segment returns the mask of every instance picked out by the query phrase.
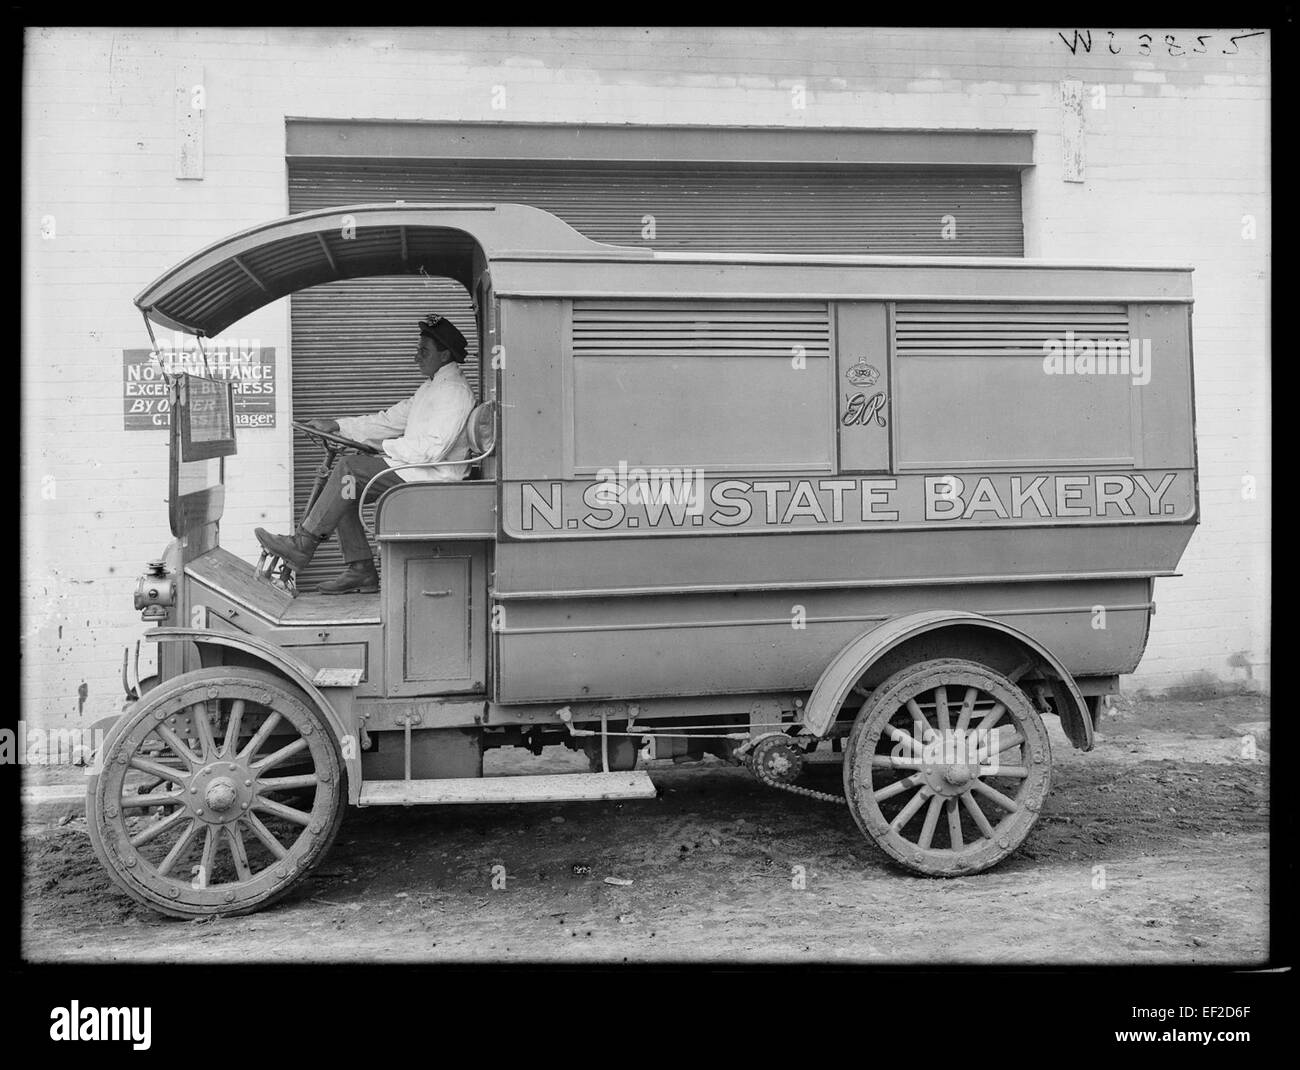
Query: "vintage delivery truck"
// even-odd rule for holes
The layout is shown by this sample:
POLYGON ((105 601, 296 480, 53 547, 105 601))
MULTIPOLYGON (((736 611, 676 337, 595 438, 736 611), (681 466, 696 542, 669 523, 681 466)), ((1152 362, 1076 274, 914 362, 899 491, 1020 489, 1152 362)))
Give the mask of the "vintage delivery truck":
MULTIPOLYGON (((245 562, 220 546, 226 458, 236 450, 229 385, 200 375, 171 378, 170 523, 174 540, 139 580, 135 601, 159 646, 156 676, 124 668, 130 703, 106 737, 88 793, 88 822, 99 859, 124 891, 164 913, 188 917, 258 910, 300 881, 328 850, 348 806, 645 798, 656 790, 637 758, 647 738, 658 756, 740 761, 771 787, 844 803, 863 834, 904 868, 928 875, 972 874, 999 862, 1026 838, 1049 790, 1051 753, 1042 715, 1056 716, 1073 747, 1090 749, 1102 701, 1141 660, 1152 614, 1154 578, 1174 573, 1198 518, 1188 268, 1021 260, 670 252, 596 244, 548 213, 516 204, 367 204, 291 216, 217 242, 168 271, 136 298, 147 322, 210 339, 273 299, 332 280, 423 272, 460 281, 474 300, 482 396, 466 427, 475 465, 463 482, 411 481, 383 492, 374 511, 381 592, 330 597, 296 589, 283 561, 245 562), (563 743, 588 755, 591 773, 483 777, 485 751, 563 743), (843 755, 843 794, 807 788, 804 760, 815 748, 843 755)), ((300 426, 329 452, 374 448, 300 426)))

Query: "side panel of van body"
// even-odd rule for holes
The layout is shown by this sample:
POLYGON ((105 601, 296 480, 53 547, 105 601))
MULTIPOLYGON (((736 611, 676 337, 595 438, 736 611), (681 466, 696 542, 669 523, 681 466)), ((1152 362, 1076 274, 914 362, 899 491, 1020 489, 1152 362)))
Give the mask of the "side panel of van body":
POLYGON ((1189 306, 1184 302, 980 300, 820 298, 800 296, 741 300, 723 296, 509 297, 500 301, 503 339, 500 531, 491 593, 500 615, 493 633, 496 701, 521 702, 807 690, 843 645, 891 616, 927 609, 966 609, 1003 619, 1044 642, 1077 677, 1131 673, 1143 654, 1152 608, 1152 576, 1171 573, 1196 524, 1189 306))

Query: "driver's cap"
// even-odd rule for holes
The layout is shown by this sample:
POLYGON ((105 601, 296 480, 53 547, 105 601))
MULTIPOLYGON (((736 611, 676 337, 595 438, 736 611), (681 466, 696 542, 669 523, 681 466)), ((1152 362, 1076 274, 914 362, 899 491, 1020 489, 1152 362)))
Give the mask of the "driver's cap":
POLYGON ((467 356, 467 342, 461 331, 448 319, 436 314, 430 314, 422 319, 419 323, 420 334, 432 339, 442 347, 450 351, 457 362, 463 362, 467 356))

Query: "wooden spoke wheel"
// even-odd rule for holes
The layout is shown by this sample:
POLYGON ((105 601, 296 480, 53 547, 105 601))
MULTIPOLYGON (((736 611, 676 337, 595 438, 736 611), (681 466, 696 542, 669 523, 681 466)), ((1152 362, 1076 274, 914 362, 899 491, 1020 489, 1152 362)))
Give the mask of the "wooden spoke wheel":
POLYGON ((95 852, 115 882, 137 900, 165 914, 186 918, 255 912, 281 896, 323 858, 339 829, 346 804, 346 780, 339 746, 329 727, 295 687, 268 671, 217 666, 188 673, 155 688, 117 722, 105 741, 99 769, 88 787, 88 825, 95 852))
POLYGON ((998 863, 1020 845, 1033 825, 1050 785, 1050 744, 1043 722, 1027 696, 1004 676, 978 663, 953 658, 922 662, 892 675, 871 693, 861 707, 847 742, 843 771, 845 791, 854 818, 863 833, 900 864, 926 875, 951 876, 980 872, 998 863))

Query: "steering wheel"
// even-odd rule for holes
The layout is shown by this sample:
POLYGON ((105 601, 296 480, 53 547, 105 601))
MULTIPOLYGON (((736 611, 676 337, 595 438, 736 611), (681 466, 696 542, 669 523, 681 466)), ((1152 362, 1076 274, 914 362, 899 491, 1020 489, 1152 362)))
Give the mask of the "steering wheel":
POLYGON ((383 451, 368 444, 356 441, 331 432, 326 432, 297 421, 291 421, 291 426, 295 429, 315 438, 321 442, 328 452, 333 452, 338 448, 350 448, 366 454, 378 455, 383 451))

